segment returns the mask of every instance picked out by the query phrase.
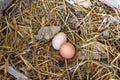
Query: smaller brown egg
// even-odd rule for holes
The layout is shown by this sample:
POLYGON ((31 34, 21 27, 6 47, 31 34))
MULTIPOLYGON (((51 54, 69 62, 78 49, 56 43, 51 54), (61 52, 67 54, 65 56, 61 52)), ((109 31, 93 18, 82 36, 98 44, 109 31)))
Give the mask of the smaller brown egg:
POLYGON ((75 54, 75 48, 71 43, 67 42, 65 43, 61 46, 60 51, 61 56, 67 59, 68 59, 72 58, 75 54))

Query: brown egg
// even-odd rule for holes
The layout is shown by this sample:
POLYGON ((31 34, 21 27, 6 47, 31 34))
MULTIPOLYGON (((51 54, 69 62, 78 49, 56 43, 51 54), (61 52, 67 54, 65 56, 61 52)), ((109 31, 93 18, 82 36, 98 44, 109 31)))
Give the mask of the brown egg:
POLYGON ((75 48, 71 43, 67 42, 65 43, 61 46, 60 51, 61 56, 67 59, 68 59, 72 58, 75 54, 75 48))

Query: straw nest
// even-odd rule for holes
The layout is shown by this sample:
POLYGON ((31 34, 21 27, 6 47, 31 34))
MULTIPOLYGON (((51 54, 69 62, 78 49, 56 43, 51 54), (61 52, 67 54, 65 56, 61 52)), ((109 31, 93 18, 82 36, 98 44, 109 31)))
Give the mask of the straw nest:
POLYGON ((31 4, 26 4, 24 0, 20 0, 13 3, 9 8, 4 11, 4 15, 1 17, 0 22, 0 79, 5 80, 10 79, 8 80, 16 79, 16 78, 7 72, 9 66, 11 66, 17 71, 23 74, 32 80, 116 80, 120 79, 120 71, 119 73, 120 67, 120 28, 119 19, 120 13, 113 9, 103 4, 96 0, 92 1, 92 5, 91 7, 87 9, 81 6, 77 6, 75 7, 67 3, 63 0, 33 0, 31 4), (76 54, 72 59, 68 59, 68 60, 63 58, 59 55, 59 51, 54 50, 52 46, 51 45, 51 40, 48 41, 38 40, 35 39, 34 36, 42 26, 61 26, 62 28, 61 32, 62 31, 66 33, 68 37, 68 40, 75 46, 76 50, 76 54))

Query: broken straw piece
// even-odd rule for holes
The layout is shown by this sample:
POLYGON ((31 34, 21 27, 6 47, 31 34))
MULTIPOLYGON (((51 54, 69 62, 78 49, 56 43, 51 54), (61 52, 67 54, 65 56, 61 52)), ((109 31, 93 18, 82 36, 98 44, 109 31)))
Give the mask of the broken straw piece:
POLYGON ((108 16, 108 21, 110 21, 116 25, 118 25, 120 22, 118 17, 116 16, 112 17, 114 16, 110 16, 109 18, 108 16))
POLYGON ((81 5, 86 8, 88 8, 92 5, 90 1, 91 0, 75 0, 75 4, 76 3, 80 6, 81 5))
POLYGON ((0 0, 0 15, 9 5, 10 7, 11 3, 15 0, 0 0))
POLYGON ((75 2, 72 0, 65 0, 66 2, 72 5, 75 5, 75 2))
POLYGON ((86 8, 88 8, 92 5, 90 1, 91 0, 67 0, 65 1, 74 6, 76 5, 76 4, 80 6, 82 6, 86 8))
POLYGON ((21 73, 20 73, 13 68, 14 67, 10 66, 8 68, 8 73, 12 75, 19 80, 28 80, 28 78, 24 75, 21 73))
POLYGON ((105 4, 113 8, 115 8, 119 10, 120 12, 120 0, 98 0, 105 4))
POLYGON ((39 30, 37 35, 34 35, 34 38, 38 40, 40 40, 44 39, 49 41, 52 37, 55 37, 53 36, 61 30, 61 27, 59 26, 43 26, 45 27, 41 27, 40 30, 39 30))
POLYGON ((103 31, 103 36, 107 38, 110 36, 109 31, 107 29, 103 31))
MULTIPOLYGON (((107 57, 106 52, 105 45, 99 42, 94 42, 96 43, 91 44, 88 46, 86 46, 91 48, 91 50, 89 56, 91 59, 101 60, 99 59, 103 58, 106 59, 107 57)), ((86 52, 86 49, 83 48, 82 50, 79 50, 78 55, 80 60, 84 60, 88 58, 88 54, 84 52, 86 52)), ((88 42, 88 44, 89 44, 89 43, 88 42)))

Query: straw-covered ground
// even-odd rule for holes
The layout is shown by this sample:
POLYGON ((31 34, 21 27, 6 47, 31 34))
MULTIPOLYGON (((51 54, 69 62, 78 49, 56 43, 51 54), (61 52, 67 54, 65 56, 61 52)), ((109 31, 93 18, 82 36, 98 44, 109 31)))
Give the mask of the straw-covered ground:
POLYGON ((120 78, 120 26, 119 22, 120 18, 119 19, 120 14, 117 10, 113 9, 102 3, 96 0, 91 1, 93 5, 89 8, 85 8, 81 6, 73 6, 65 2, 65 0, 33 0, 31 4, 27 3, 23 0, 21 0, 13 3, 9 8, 4 11, 3 15, 0 20, 0 80, 15 80, 16 78, 9 73, 8 74, 8 69, 10 65, 18 72, 23 74, 32 80, 119 80, 120 78), (60 56, 59 51, 54 50, 51 44, 51 40, 47 41, 43 40, 37 40, 33 37, 37 33, 41 26, 61 26, 62 30, 61 31, 66 33, 68 37, 68 41, 74 45, 76 49, 76 55, 71 59, 66 59, 60 56))

